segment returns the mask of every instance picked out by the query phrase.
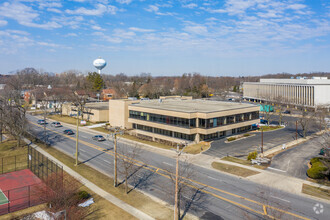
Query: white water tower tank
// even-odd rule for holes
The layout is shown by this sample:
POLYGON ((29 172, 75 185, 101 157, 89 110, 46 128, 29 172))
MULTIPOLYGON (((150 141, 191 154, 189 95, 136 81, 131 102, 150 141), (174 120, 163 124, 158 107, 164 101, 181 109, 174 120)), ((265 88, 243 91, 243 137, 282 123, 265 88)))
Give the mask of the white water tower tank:
POLYGON ((107 64, 105 60, 99 57, 99 58, 93 61, 93 63, 94 67, 98 69, 99 75, 101 72, 101 71, 106 65, 107 64))

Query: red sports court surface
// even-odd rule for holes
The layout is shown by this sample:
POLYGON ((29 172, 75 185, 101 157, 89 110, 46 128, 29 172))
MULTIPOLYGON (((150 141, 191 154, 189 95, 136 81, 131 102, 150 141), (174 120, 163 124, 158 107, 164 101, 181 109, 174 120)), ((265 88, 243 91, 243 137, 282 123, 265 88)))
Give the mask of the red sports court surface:
POLYGON ((2 205, 0 205, 0 215, 15 211, 35 205, 38 203, 38 198, 35 193, 35 189, 43 185, 42 181, 28 169, 12 172, 0 175, 0 189, 3 195, 5 195, 9 202, 2 202, 2 205))

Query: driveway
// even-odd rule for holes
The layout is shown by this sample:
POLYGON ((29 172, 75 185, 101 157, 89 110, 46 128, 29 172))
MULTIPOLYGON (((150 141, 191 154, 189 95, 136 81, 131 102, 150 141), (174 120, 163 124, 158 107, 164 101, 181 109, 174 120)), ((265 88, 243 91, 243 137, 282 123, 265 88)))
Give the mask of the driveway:
POLYGON ((307 177, 306 173, 308 168, 308 164, 310 159, 318 155, 322 147, 321 143, 325 140, 321 137, 317 137, 307 142, 301 144, 295 147, 288 150, 282 152, 273 157, 271 165, 266 169, 273 172, 277 172, 299 178, 306 179, 307 177))
MULTIPOLYGON (((244 157, 248 155, 248 153, 257 150, 260 152, 261 144, 261 132, 251 132, 251 134, 255 134, 255 136, 250 137, 229 143, 225 143, 226 138, 218 140, 212 142, 210 149, 203 153, 211 156, 222 157, 229 155, 239 157, 244 157)), ((265 151, 279 145, 295 140, 296 134, 296 126, 295 122, 299 119, 297 118, 288 116, 284 116, 282 120, 288 124, 285 128, 273 131, 265 132, 263 134, 263 141, 264 151, 265 151)), ((271 120, 271 124, 278 124, 278 115, 273 115, 271 120)), ((302 132, 298 124, 298 138, 301 137, 302 132)), ((309 135, 316 131, 316 128, 311 128, 307 135, 309 135)))

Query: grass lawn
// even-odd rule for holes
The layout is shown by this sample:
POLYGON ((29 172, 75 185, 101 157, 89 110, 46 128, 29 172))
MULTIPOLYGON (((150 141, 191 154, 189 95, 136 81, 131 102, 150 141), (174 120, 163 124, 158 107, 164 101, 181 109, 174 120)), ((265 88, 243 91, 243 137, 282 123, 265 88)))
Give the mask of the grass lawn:
POLYGON ((25 216, 29 215, 36 212, 44 210, 46 206, 45 204, 40 204, 42 205, 39 205, 31 207, 24 209, 11 213, 3 215, 1 215, 1 219, 4 220, 21 219, 25 216))
POLYGON ((227 157, 222 158, 221 160, 229 161, 231 162, 238 163, 244 165, 253 167, 261 169, 265 169, 268 167, 266 166, 259 165, 255 164, 253 165, 250 163, 252 162, 247 160, 241 159, 234 157, 227 156, 227 157))
MULTIPOLYGON (((173 219, 173 210, 169 207, 159 203, 153 200, 147 196, 135 190, 126 195, 123 184, 115 188, 113 185, 113 179, 110 177, 84 164, 80 164, 78 167, 74 166, 75 160, 69 156, 51 147, 47 147, 40 144, 37 144, 49 153, 55 157, 63 163, 78 173, 104 190, 115 196, 125 202, 155 218, 156 219, 173 219)), ((122 217, 117 219, 123 219, 122 217)))
POLYGON ((321 179, 317 180, 319 179, 314 179, 308 178, 309 181, 320 184, 327 186, 330 186, 330 181, 329 180, 321 179))
POLYGON ((258 131, 261 131, 261 128, 264 132, 268 131, 271 131, 276 130, 284 127, 278 126, 262 126, 260 127, 259 127, 258 131))
POLYGON ((306 184, 303 184, 302 190, 302 194, 303 193, 313 196, 318 197, 324 199, 330 200, 330 190, 324 189, 317 187, 306 184))
POLYGON ((95 128, 90 128, 93 130, 101 132, 108 134, 109 134, 109 130, 108 130, 103 127, 97 127, 95 128))
POLYGON ((198 154, 207 150, 210 148, 211 142, 200 142, 200 143, 187 146, 184 150, 184 152, 192 154, 198 154))
POLYGON ((221 171, 229 173, 235 175, 243 177, 246 177, 254 175, 260 173, 260 172, 255 171, 240 167, 217 162, 213 162, 212 165, 212 167, 221 171))
MULTIPOLYGON (((62 117, 59 115, 48 115, 47 118, 57 121, 70 124, 75 125, 77 124, 77 119, 73 117, 71 117, 64 115, 62 117)), ((85 127, 86 126, 94 125, 94 123, 90 122, 86 122, 86 123, 85 127)), ((78 126, 82 126, 84 125, 80 125, 78 126)))

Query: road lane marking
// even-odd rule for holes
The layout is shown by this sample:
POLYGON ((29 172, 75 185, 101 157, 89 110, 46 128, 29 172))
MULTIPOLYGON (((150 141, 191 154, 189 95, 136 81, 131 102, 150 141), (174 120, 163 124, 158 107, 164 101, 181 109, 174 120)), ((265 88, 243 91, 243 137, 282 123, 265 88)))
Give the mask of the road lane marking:
MULTIPOLYGON (((291 212, 286 211, 269 205, 264 205, 263 203, 253 200, 247 198, 242 196, 237 195, 233 193, 228 192, 215 187, 210 186, 206 184, 190 179, 183 177, 181 178, 188 180, 193 183, 224 193, 232 196, 238 198, 240 198, 246 201, 250 201, 251 202, 263 206, 261 207, 265 206, 268 208, 273 209, 292 216, 302 219, 306 220, 310 220, 311 219, 296 214, 291 212)), ((128 161, 133 164, 137 166, 140 166, 145 169, 156 173, 160 175, 169 179, 171 178, 170 175, 174 175, 172 173, 168 171, 146 163, 139 161, 135 159, 129 158, 127 156, 117 153, 119 158, 120 157, 121 157, 128 161), (159 172, 160 169, 163 173, 167 173, 167 175, 159 172)), ((264 213, 253 209, 247 206, 218 195, 204 189, 202 189, 186 182, 180 181, 184 184, 190 187, 225 201, 256 213, 262 215, 264 215, 264 213)), ((79 142, 85 144, 85 145, 97 150, 102 151, 103 151, 103 148, 98 147, 97 145, 91 144, 85 141, 80 140, 79 142)), ((104 153, 114 156, 114 153, 111 151, 109 151, 104 153)), ((32 122, 30 122, 30 123, 42 128, 44 127, 32 122)), ((68 137, 68 138, 73 140, 74 141, 77 139, 69 136, 68 137)), ((52 131, 54 132, 63 135, 63 134, 56 131, 52 131)), ((267 214, 268 217, 273 218, 275 218, 274 217, 267 214)))
POLYGON ((269 169, 282 172, 286 172, 288 171, 281 170, 276 168, 268 167, 268 169, 269 169))
POLYGON ((209 178, 215 180, 220 181, 222 181, 218 179, 210 176, 206 176, 209 178))
POLYGON ((166 162, 162 162, 162 163, 167 165, 170 166, 175 166, 171 164, 166 162))
POLYGON ((82 149, 77 150, 85 153, 86 153, 86 151, 82 149))
POLYGON ((273 198, 284 201, 290 203, 292 202, 275 196, 270 196, 273 198))
POLYGON ((110 162, 104 159, 103 160, 104 162, 110 164, 112 164, 110 162))
POLYGON ((264 214, 267 215, 268 215, 267 212, 266 206, 264 204, 263 206, 264 214))

